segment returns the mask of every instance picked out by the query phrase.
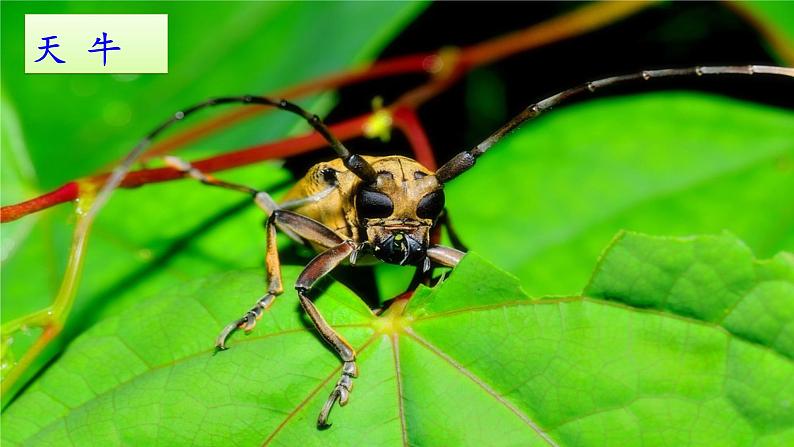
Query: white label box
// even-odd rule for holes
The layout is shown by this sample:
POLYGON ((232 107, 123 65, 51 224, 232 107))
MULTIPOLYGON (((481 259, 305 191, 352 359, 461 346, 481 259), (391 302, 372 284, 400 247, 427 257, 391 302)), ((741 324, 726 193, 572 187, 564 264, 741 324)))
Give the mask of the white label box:
POLYGON ((25 73, 168 73, 168 14, 26 14, 25 19, 25 73))

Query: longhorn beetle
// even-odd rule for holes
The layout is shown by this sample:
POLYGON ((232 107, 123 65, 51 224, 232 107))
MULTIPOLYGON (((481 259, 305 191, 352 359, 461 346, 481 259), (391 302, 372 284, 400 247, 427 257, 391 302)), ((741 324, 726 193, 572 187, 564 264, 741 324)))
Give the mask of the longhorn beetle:
MULTIPOLYGON (((172 156, 163 157, 167 165, 207 185, 229 189, 251 195, 253 202, 266 213, 266 263, 267 291, 249 310, 223 328, 216 340, 216 347, 224 351, 230 333, 239 328, 250 331, 283 290, 275 231, 281 230, 299 242, 310 246, 319 253, 304 269, 294 285, 301 305, 321 337, 338 355, 343 363, 341 375, 320 412, 317 422, 319 428, 328 426, 328 415, 337 401, 341 407, 348 402, 354 379, 358 374, 355 351, 348 342, 328 324, 310 299, 309 293, 316 282, 344 261, 354 266, 379 262, 416 266, 420 274, 434 266, 454 267, 465 253, 455 248, 431 244, 430 231, 447 223, 444 218, 444 185, 469 169, 495 143, 527 121, 572 97, 622 83, 672 77, 732 74, 739 75, 768 75, 794 77, 794 68, 751 65, 746 66, 719 66, 650 70, 592 81, 563 91, 529 106, 471 150, 461 152, 434 172, 412 159, 401 156, 361 156, 350 152, 329 130, 319 117, 288 101, 256 96, 221 97, 203 102, 176 113, 141 141, 120 166, 129 166, 159 133, 199 109, 231 103, 274 107, 300 116, 322 135, 337 155, 337 159, 315 165, 291 189, 281 203, 275 202, 267 192, 221 180, 200 171, 188 162, 172 156)), ((125 172, 117 168, 107 183, 118 182, 125 172)))

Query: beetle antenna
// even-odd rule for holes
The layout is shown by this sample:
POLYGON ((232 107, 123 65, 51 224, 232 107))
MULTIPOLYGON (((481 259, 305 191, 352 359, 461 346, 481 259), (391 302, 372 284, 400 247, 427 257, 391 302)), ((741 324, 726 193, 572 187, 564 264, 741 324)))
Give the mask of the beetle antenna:
POLYGON ((296 104, 284 99, 274 99, 261 96, 246 95, 244 96, 222 97, 211 99, 195 105, 175 114, 172 118, 164 123, 146 137, 150 140, 175 122, 199 110, 213 106, 232 103, 271 106, 292 113, 301 117, 325 139, 343 161, 344 165, 365 182, 372 182, 376 180, 376 172, 363 157, 351 153, 342 143, 339 139, 334 136, 318 115, 310 113, 296 104))
POLYGON ((123 180, 134 164, 157 136, 177 122, 197 111, 217 105, 236 103, 246 105, 262 105, 275 107, 300 116, 306 120, 316 131, 322 135, 343 161, 344 165, 360 178, 368 183, 374 182, 377 176, 370 164, 362 157, 352 153, 332 134, 328 128, 318 116, 310 113, 296 104, 283 99, 278 100, 260 96, 245 95, 241 96, 215 98, 196 104, 174 114, 167 120, 158 126, 139 142, 112 171, 95 198, 87 213, 85 221, 90 222, 109 198, 113 191, 123 180))
POLYGON ((529 106, 507 123, 471 150, 459 153, 438 169, 435 175, 439 182, 446 183, 471 168, 478 157, 484 153, 494 144, 519 127, 525 122, 535 118, 546 111, 571 98, 584 93, 591 93, 606 87, 637 81, 646 81, 663 78, 685 76, 723 75, 725 74, 750 75, 758 74, 794 77, 794 68, 758 65, 746 65, 744 66, 703 66, 675 69, 647 70, 631 74, 610 77, 586 83, 563 91, 529 106))

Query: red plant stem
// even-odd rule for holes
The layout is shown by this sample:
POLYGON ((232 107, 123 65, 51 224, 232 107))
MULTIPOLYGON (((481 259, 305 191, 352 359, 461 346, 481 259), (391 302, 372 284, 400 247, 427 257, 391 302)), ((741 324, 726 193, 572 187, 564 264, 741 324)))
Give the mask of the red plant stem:
MULTIPOLYGON (((315 132, 270 143, 262 144, 197 161, 191 162, 195 167, 205 172, 214 172, 247 165, 266 160, 287 157, 311 151, 326 145, 326 141, 315 132)), ((69 182, 56 190, 20 204, 5 206, 0 209, 0 222, 10 222, 31 213, 56 205, 78 199, 80 191, 78 182, 69 182)), ((436 165, 429 142, 414 111, 408 107, 403 107, 394 112, 394 123, 397 128, 404 132, 414 151, 415 159, 430 169, 435 169, 436 165)), ((123 188, 132 188, 147 184, 167 181, 181 178, 184 174, 168 167, 147 169, 131 172, 126 176, 119 186, 123 188)), ((371 115, 367 114, 330 126, 331 130, 341 141, 361 136, 364 124, 371 115)), ((87 178, 83 181, 100 186, 110 174, 104 173, 87 178)))
MULTIPOLYGON (((536 25, 462 49, 456 67, 456 71, 463 72, 536 47, 584 33, 627 16, 653 4, 652 2, 605 2, 588 5, 536 25)), ((426 72, 432 74, 438 57, 440 53, 427 53, 408 55, 380 61, 372 65, 332 75, 277 92, 271 95, 292 98, 329 88, 334 88, 395 75, 426 72)), ((145 159, 163 154, 247 118, 271 111, 271 109, 247 108, 233 111, 197 125, 193 128, 153 146, 141 159, 145 159)), ((407 98, 413 105, 417 105, 455 81, 429 88, 419 87, 415 98, 409 93, 407 98)))
POLYGON ((461 52, 461 62, 469 68, 490 63, 523 51, 583 34, 628 16, 653 4, 653 2, 640 2, 619 1, 615 2, 601 2, 590 4, 524 29, 477 44, 464 48, 461 52))
POLYGON ((414 151, 415 159, 427 168, 433 171, 437 168, 435 157, 430 143, 414 109, 407 107, 399 107, 393 113, 393 125, 404 133, 414 151))
MULTIPOLYGON (((326 145, 326 141, 318 134, 313 133, 251 147, 193 162, 195 167, 205 172, 214 172, 247 165, 266 160, 287 157, 311 151, 326 145)), ((78 199, 80 191, 78 182, 69 182, 54 191, 25 202, 0 208, 0 222, 10 222, 31 213, 56 205, 78 199)), ((414 111, 403 106, 394 113, 394 122, 396 127, 405 133, 414 151, 415 159, 430 169, 435 169, 436 165, 429 142, 414 111)), ((183 177, 182 173, 168 167, 148 169, 131 172, 126 176, 119 186, 123 188, 132 188, 151 183, 163 182, 183 177)), ((362 127, 371 115, 367 114, 330 126, 331 131, 341 140, 362 136, 362 127)), ((83 180, 95 185, 101 185, 109 174, 103 173, 83 180)))
MULTIPOLYGON (((317 132, 300 136, 254 146, 233 152, 193 162, 194 166, 206 172, 213 172, 246 165, 265 160, 288 157, 313 150, 326 145, 326 141, 317 132)), ((31 213, 59 204, 75 200, 79 197, 79 182, 72 181, 51 192, 25 202, 0 208, 0 223, 10 222, 31 213)), ((130 172, 121 183, 120 187, 131 188, 146 184, 166 181, 181 178, 184 174, 171 168, 155 168, 130 172)), ((368 119, 370 115, 364 115, 330 126, 331 131, 341 140, 361 136, 363 123, 368 119)), ((87 178, 85 181, 95 185, 101 185, 109 174, 105 173, 87 178)))
POLYGON ((10 222, 24 216, 50 207, 57 204, 75 200, 78 196, 79 187, 77 182, 73 181, 67 183, 53 191, 21 203, 0 208, 0 223, 10 222))
MULTIPOLYGON (((270 159, 283 158, 307 152, 328 145, 321 135, 313 133, 269 143, 262 144, 225 154, 193 162, 193 166, 205 172, 213 172, 243 166, 270 159)), ((157 168, 131 172, 122 182, 120 186, 128 188, 135 187, 145 184, 160 182, 181 178, 183 174, 171 168, 157 168)), ((330 126, 331 130, 341 141, 362 135, 362 127, 370 115, 364 115, 330 126)), ((106 174, 92 178, 93 181, 103 182, 106 174)))
POLYGON ((288 88, 277 93, 277 96, 293 97, 305 95, 312 92, 335 88, 385 77, 411 73, 427 72, 432 65, 432 59, 436 57, 434 53, 421 53, 387 59, 374 64, 349 71, 320 78, 314 81, 288 88))
MULTIPOLYGON (((396 102, 395 113, 403 114, 395 118, 395 124, 406 134, 414 149, 418 160, 433 170, 435 162, 426 136, 413 110, 427 100, 444 90, 468 70, 538 46, 578 35, 627 16, 651 4, 644 2, 609 2, 589 5, 531 27, 463 49, 452 62, 453 66, 442 68, 448 75, 439 77, 407 93, 396 102)), ((424 72, 433 73, 438 58, 443 59, 443 51, 437 54, 429 53, 409 55, 381 61, 370 66, 325 77, 278 92, 271 96, 294 97, 321 90, 400 74, 424 72)), ((276 158, 306 152, 322 145, 322 140, 313 134, 250 148, 196 162, 196 166, 209 172, 225 169, 271 158, 276 158), (262 150, 275 151, 264 155, 262 150)), ((141 159, 160 155, 249 117, 268 110, 258 109, 240 109, 215 118, 153 146, 141 159)), ((79 194, 78 182, 69 182, 56 190, 25 202, 0 208, 0 223, 8 222, 59 203, 75 200, 79 194)), ((120 186, 129 187, 178 178, 180 174, 167 168, 131 172, 120 186)), ((338 125, 358 123, 355 134, 343 134, 332 125, 331 129, 342 139, 360 135, 360 125, 366 117, 360 117, 338 125)), ((93 182, 103 181, 107 174, 101 174, 88 179, 93 182)))
MULTIPOLYGON (((350 71, 332 75, 269 94, 273 97, 292 98, 300 97, 310 93, 332 88, 337 88, 379 78, 404 74, 423 72, 433 65, 432 60, 435 56, 432 52, 425 54, 417 54, 384 60, 368 67, 363 67, 350 71)), ((169 152, 230 125, 260 114, 270 112, 274 109, 268 108, 246 108, 236 110, 206 121, 189 130, 162 141, 151 148, 141 157, 143 161, 169 152)))

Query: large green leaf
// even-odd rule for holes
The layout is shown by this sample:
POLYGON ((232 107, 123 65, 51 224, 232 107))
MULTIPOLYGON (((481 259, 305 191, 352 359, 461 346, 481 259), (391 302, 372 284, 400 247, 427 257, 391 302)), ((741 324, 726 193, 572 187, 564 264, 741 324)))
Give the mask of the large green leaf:
MULTIPOLYGON (((316 300, 322 312, 358 348, 360 372, 349 405, 332 413, 333 427, 318 432, 314 420, 339 371, 339 361, 310 331, 291 291, 280 298, 250 335, 234 335, 231 350, 212 355, 212 336, 223 323, 248 305, 264 282, 257 272, 230 273, 192 282, 133 307, 127 314, 109 317, 79 337, 64 354, 3 416, 3 440, 9 444, 66 445, 117 444, 216 445, 230 442, 239 445, 660 445, 784 445, 794 442, 794 415, 788 406, 794 397, 794 311, 794 257, 785 253, 766 261, 755 261, 749 249, 733 237, 661 238, 623 233, 602 257, 584 297, 529 299, 514 278, 470 253, 439 287, 420 290, 405 308, 376 317, 350 292, 334 283, 316 300)), ((285 269, 286 283, 291 285, 299 269, 285 269)))
MULTIPOLYGON (((91 173, 121 157, 148 131, 176 110, 211 96, 274 91, 370 60, 424 5, 420 3, 238 3, 233 5, 218 3, 107 2, 3 3, 3 41, 16 42, 22 34, 23 13, 169 13, 169 73, 165 75, 120 76, 82 75, 24 75, 22 45, 9 45, 3 52, 4 84, 15 88, 3 91, 3 205, 22 198, 4 182, 16 183, 4 169, 14 166, 6 153, 6 139, 13 137, 25 144, 21 149, 38 175, 24 191, 27 198, 75 177, 91 173), (6 102, 17 109, 18 120, 6 119, 6 102)), ((207 188, 192 180, 117 191, 94 224, 76 304, 60 341, 68 340, 105 313, 120 312, 130 303, 165 286, 229 269, 262 265, 264 239, 261 215, 244 195, 207 188)), ((25 227, 12 255, 2 260, 2 318, 5 322, 49 305, 56 293, 68 252, 73 220, 68 204, 10 225, 25 227)), ((302 132, 309 128, 288 114, 269 114, 202 141, 184 156, 191 158, 284 136, 298 124, 302 132)), ((274 163, 237 169, 218 176, 268 190, 289 178, 288 172, 274 163)), ((38 332, 18 333, 13 347, 18 358, 38 332)), ((333 102, 328 95, 304 103, 319 114, 329 109, 333 102)))
POLYGON ((748 243, 753 250, 766 258, 781 250, 794 251, 794 174, 794 113, 724 98, 693 93, 667 92, 592 101, 552 113, 528 124, 480 158, 476 166, 447 186, 448 208, 464 243, 520 277, 527 290, 536 295, 577 293, 584 285, 601 248, 621 229, 676 235, 719 232, 727 229, 748 243))

